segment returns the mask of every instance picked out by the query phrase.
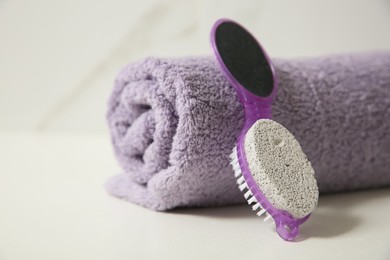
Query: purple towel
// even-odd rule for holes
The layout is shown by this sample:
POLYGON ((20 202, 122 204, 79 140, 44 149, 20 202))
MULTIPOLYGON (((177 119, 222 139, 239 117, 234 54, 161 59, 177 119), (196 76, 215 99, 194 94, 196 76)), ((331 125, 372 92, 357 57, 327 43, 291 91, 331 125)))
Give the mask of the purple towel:
MULTIPOLYGON (((178 59, 165 59, 151 58, 126 66, 117 77, 112 95, 109 102, 108 121, 116 156, 123 170, 122 174, 113 177, 105 185, 111 194, 154 210, 164 210, 184 206, 206 206, 236 204, 245 201, 236 186, 229 160, 229 156, 243 122, 242 108, 233 89, 221 74, 214 57, 195 57, 178 59)), ((296 136, 312 163, 321 192, 333 192, 385 186, 390 184, 390 52, 341 55, 316 58, 274 61, 279 82, 279 91, 273 107, 274 120, 284 125, 296 136)))

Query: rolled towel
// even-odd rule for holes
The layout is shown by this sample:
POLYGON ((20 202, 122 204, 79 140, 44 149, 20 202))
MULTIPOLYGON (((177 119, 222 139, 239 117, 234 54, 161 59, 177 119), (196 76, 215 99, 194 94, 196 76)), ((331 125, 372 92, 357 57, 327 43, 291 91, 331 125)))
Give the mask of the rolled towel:
MULTIPOLYGON (((215 57, 193 57, 177 59, 166 59, 150 58, 125 66, 118 76, 110 99, 107 117, 115 153, 123 172, 107 181, 106 187, 111 194, 154 210, 164 210, 186 206, 215 206, 241 203, 245 201, 236 186, 229 160, 229 156, 243 123, 243 111, 235 92, 221 73, 215 57)), ((305 59, 273 60, 279 82, 278 93, 273 106, 273 119, 282 124, 295 135, 312 164, 321 193, 378 187, 390 185, 390 51, 373 53, 340 55, 305 59)))

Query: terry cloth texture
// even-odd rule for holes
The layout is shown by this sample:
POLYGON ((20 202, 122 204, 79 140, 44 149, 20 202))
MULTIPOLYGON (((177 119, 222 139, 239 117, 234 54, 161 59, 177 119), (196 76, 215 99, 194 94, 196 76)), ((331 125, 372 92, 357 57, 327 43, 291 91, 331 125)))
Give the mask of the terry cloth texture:
MULTIPOLYGON (((168 210, 176 207, 229 205, 246 202, 236 185, 229 161, 229 157, 243 123, 243 112, 234 90, 223 76, 214 57, 188 57, 179 59, 168 59, 150 58, 125 66, 117 77, 109 103, 107 117, 115 153, 123 172, 107 181, 106 188, 111 194, 154 210, 168 210)), ((360 54, 338 55, 305 59, 277 59, 273 61, 279 81, 279 89, 273 105, 273 119, 283 125, 297 138, 312 164, 315 171, 320 192, 334 192, 385 186, 390 184, 390 51, 360 54)))

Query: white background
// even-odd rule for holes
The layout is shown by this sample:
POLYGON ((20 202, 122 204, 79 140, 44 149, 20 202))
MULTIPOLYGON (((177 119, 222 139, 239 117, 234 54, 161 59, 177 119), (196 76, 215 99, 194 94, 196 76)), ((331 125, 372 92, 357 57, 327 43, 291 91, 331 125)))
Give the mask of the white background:
POLYGON ((149 56, 211 55, 209 44, 209 31, 215 20, 222 17, 235 19, 253 32, 273 57, 299 57, 382 49, 390 49, 390 0, 244 0, 238 1, 206 0, 194 1, 122 0, 70 0, 64 1, 50 0, 22 1, 0 0, 0 260, 47 259, 297 259, 390 259, 390 189, 321 196, 318 208, 302 229, 299 243, 287 243, 278 238, 271 225, 264 224, 246 206, 219 208, 178 210, 168 213, 157 213, 107 195, 103 187, 104 180, 119 171, 113 155, 105 122, 106 103, 116 73, 124 64, 149 56))

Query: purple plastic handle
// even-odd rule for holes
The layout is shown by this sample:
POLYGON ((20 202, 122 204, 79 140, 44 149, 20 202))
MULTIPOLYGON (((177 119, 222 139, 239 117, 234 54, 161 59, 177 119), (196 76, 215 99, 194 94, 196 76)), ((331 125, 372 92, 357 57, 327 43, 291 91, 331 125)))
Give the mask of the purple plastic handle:
POLYGON ((277 79, 275 70, 268 55, 259 43, 257 42, 258 45, 261 49, 271 69, 273 76, 273 89, 269 96, 265 97, 256 96, 243 87, 234 77, 225 65, 217 47, 216 40, 216 30, 221 24, 227 22, 236 24, 250 34, 245 28, 233 21, 228 19, 220 19, 213 25, 211 33, 211 45, 223 73, 229 82, 235 89, 241 103, 244 107, 245 113, 245 123, 243 128, 241 131, 237 141, 237 152, 238 160, 242 173, 249 188, 259 203, 272 217, 276 224, 276 229, 279 236, 288 241, 293 240, 299 233, 299 226, 309 218, 310 214, 302 218, 298 219, 295 218, 290 214, 288 212, 276 209, 268 200, 261 191, 259 186, 256 183, 249 169, 244 150, 244 142, 246 133, 258 119, 272 119, 272 101, 276 94, 277 90, 277 79))

